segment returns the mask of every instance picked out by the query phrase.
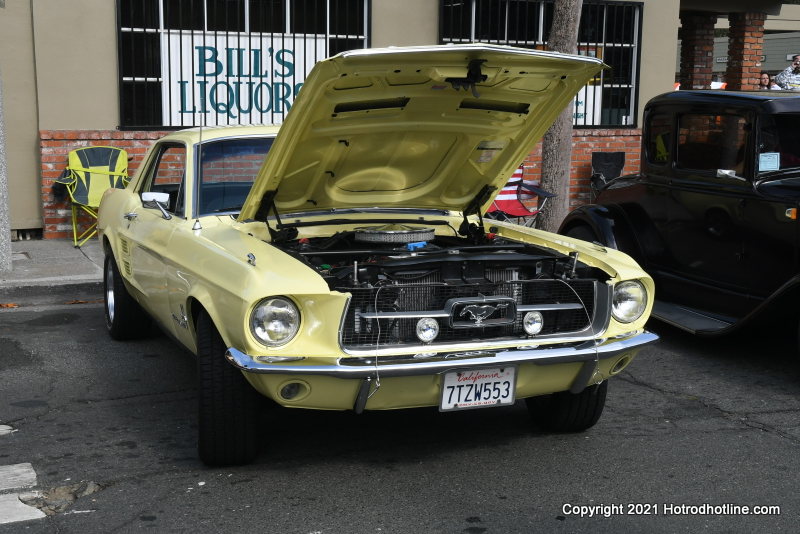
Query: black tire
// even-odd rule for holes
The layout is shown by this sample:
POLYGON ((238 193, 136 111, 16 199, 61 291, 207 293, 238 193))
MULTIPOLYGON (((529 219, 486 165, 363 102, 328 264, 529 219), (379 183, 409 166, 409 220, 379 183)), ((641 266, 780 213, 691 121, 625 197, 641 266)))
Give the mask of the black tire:
POLYGON ((150 318, 127 291, 113 255, 109 253, 105 256, 104 265, 104 306, 107 330, 112 338, 116 340, 126 340, 144 337, 149 331, 151 322, 150 318))
POLYGON ((202 312, 198 318, 197 330, 198 414, 198 451, 200 459, 209 466, 243 465, 251 462, 257 457, 259 446, 259 417, 264 398, 249 384, 240 371, 227 362, 224 355, 227 348, 207 313, 202 312))
POLYGON ((559 432, 581 432, 595 425, 603 412, 607 391, 608 381, 585 388, 581 393, 573 394, 567 391, 525 399, 532 421, 537 426, 545 430, 559 432))
POLYGON ((565 234, 570 237, 590 242, 596 242, 601 243, 598 237, 592 229, 588 226, 584 224, 580 224, 569 229, 565 234))

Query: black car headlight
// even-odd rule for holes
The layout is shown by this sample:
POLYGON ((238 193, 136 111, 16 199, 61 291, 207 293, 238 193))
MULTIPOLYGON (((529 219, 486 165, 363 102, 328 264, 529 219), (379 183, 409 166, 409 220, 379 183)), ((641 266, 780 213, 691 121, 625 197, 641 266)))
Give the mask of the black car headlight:
POLYGON ((638 319, 644 312, 647 306, 647 292, 642 282, 631 280, 616 284, 614 288, 612 306, 612 314, 615 319, 623 323, 629 323, 638 319))
POLYGON ((250 316, 250 329, 254 336, 262 343, 268 346, 279 346, 288 342, 297 334, 300 323, 300 314, 295 304, 286 297, 269 297, 259 302, 254 308, 250 316))

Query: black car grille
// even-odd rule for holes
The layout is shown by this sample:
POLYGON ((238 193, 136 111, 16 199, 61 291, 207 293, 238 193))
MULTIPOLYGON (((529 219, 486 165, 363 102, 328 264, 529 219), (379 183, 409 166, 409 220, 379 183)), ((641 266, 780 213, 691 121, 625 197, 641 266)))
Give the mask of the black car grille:
POLYGON ((594 315, 596 284, 594 280, 570 280, 566 281, 549 279, 518 281, 507 281, 452 285, 428 280, 366 288, 339 288, 352 294, 342 326, 341 342, 344 349, 361 350, 421 344, 416 334, 417 323, 421 317, 435 315, 440 327, 439 335, 432 344, 460 342, 482 342, 506 339, 519 339, 528 337, 523 328, 522 321, 526 312, 525 307, 539 307, 543 317, 543 330, 536 336, 559 335, 581 332, 591 326, 594 315), (482 299, 490 303, 508 302, 512 299, 517 312, 506 318, 506 325, 478 324, 462 311, 464 306, 458 303, 476 298, 482 299), (454 323, 462 325, 468 323, 469 327, 454 327, 454 323), (382 314, 394 316, 386 318, 376 317, 382 314))

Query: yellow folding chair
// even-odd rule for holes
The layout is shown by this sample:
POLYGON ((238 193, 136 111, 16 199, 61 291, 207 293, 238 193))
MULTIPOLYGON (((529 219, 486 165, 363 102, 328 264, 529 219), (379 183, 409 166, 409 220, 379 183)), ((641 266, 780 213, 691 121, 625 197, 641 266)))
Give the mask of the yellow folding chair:
POLYGON ((69 153, 68 166, 56 182, 65 185, 71 200, 73 238, 75 247, 79 247, 96 234, 98 207, 104 191, 110 188, 124 188, 128 182, 127 168, 128 160, 127 152, 120 148, 104 146, 93 146, 74 150, 69 153), (93 223, 78 235, 78 218, 83 211, 91 217, 93 223))

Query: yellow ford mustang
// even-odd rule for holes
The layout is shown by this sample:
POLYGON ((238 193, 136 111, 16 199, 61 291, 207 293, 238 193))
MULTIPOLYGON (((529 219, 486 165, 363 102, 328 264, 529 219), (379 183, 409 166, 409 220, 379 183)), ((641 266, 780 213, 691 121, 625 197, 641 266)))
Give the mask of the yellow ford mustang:
POLYGON ((199 400, 199 455, 208 465, 250 462, 258 452, 257 421, 264 396, 285 407, 360 411, 435 406, 443 411, 504 406, 525 398, 535 424, 550 430, 579 431, 594 425, 603 410, 608 378, 626 368, 641 347, 658 339, 643 328, 653 303, 653 281, 627 255, 588 243, 482 217, 495 195, 565 105, 603 66, 597 59, 486 45, 353 50, 316 64, 282 126, 192 129, 168 135, 154 144, 127 190, 108 190, 100 206, 99 229, 105 252, 105 306, 108 330, 115 340, 136 337, 148 317, 197 356, 199 400))

